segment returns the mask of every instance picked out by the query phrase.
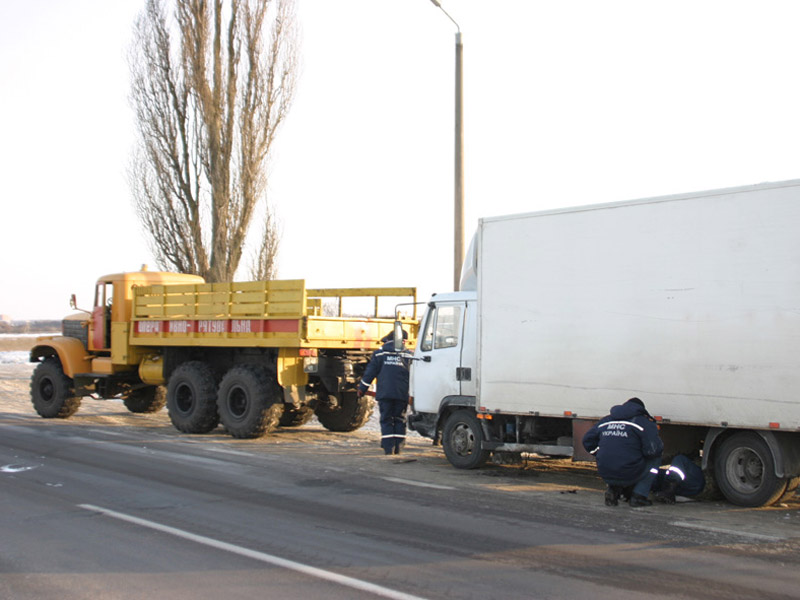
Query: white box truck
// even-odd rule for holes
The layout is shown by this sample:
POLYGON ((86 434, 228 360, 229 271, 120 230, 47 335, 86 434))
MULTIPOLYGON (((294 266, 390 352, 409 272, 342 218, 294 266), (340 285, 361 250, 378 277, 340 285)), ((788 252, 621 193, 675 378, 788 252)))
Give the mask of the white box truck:
POLYGON ((448 459, 457 468, 477 468, 492 455, 535 453, 590 459, 581 448, 582 434, 614 405, 639 396, 659 422, 666 460, 677 452, 702 457, 702 465, 728 500, 741 506, 767 506, 795 489, 800 481, 800 180, 494 218, 481 219, 465 261, 461 292, 436 295, 429 302, 415 353, 411 382, 410 428, 441 443, 448 459))

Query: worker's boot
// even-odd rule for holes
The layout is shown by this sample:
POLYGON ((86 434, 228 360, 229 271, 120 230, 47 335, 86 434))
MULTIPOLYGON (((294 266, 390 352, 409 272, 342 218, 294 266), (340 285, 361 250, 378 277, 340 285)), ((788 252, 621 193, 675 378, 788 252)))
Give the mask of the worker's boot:
POLYGON ((629 503, 631 507, 640 507, 651 506, 652 502, 645 496, 639 494, 633 493, 631 496, 629 503))
POLYGON ((675 504, 676 500, 676 494, 677 482, 673 481, 667 480, 662 489, 658 490, 654 495, 654 501, 667 504, 675 504))
POLYGON ((623 488, 622 487, 620 496, 625 502, 629 502, 632 494, 633 492, 633 486, 627 486, 623 488))
POLYGON ((605 506, 618 506, 618 500, 622 490, 619 486, 608 485, 607 489, 605 492, 605 506))

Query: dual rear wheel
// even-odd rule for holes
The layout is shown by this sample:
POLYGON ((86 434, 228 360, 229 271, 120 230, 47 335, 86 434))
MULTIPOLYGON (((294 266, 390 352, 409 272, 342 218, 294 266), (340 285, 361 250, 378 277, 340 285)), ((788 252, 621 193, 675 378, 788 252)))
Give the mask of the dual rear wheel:
MULTIPOLYGON (((181 432, 198 434, 209 433, 221 422, 230 434, 237 438, 258 438, 280 426, 297 427, 309 421, 315 414, 309 406, 296 407, 283 402, 283 390, 278 384, 273 373, 263 366, 249 364, 237 365, 227 371, 217 386, 214 374, 209 365, 200 361, 191 361, 182 364, 171 374, 167 388, 167 406, 171 422, 181 432)), ((342 392, 337 402, 318 407, 316 414, 321 424, 330 431, 341 432, 353 431, 366 423, 372 413, 373 403, 368 397, 358 398, 355 392, 342 392)))
POLYGON ((174 427, 183 433, 206 433, 216 428, 219 422, 219 416, 216 406, 217 387, 213 371, 207 364, 199 361, 191 361, 180 364, 170 376, 167 388, 167 408, 170 419, 174 427))
POLYGON ((222 379, 217 396, 217 408, 220 420, 231 435, 237 438, 257 438, 274 429, 277 425, 284 412, 282 389, 263 367, 252 365, 239 365, 230 369, 222 379))
POLYGON ((199 361, 190 361, 180 365, 171 375, 167 389, 167 406, 170 418, 176 429, 185 433, 201 434, 210 432, 221 422, 232 436, 239 438, 258 438, 275 427, 283 412, 282 395, 280 388, 264 368, 256 365, 236 365, 228 371, 217 386, 214 374, 209 365, 199 361))
POLYGON ((771 450, 762 436, 753 432, 738 432, 725 439, 716 450, 714 461, 714 473, 716 482, 724 496, 733 503, 741 506, 756 507, 772 505, 785 495, 792 494, 798 486, 800 478, 781 478, 775 475, 775 464, 771 450))
POLYGON ((374 402, 367 394, 359 397, 355 391, 345 391, 328 404, 321 404, 316 411, 316 415, 321 424, 330 431, 337 432, 351 432, 361 427, 369 420, 374 408, 374 402))

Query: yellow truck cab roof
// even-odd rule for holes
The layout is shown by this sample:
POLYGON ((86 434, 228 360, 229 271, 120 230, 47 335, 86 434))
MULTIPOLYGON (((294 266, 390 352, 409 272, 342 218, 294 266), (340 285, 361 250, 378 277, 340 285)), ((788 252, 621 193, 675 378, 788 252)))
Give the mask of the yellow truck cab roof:
POLYGON ((141 271, 136 271, 105 275, 98 278, 97 285, 113 284, 113 297, 111 317, 112 321, 129 321, 131 317, 131 304, 134 288, 140 286, 187 284, 200 284, 205 283, 204 279, 197 275, 155 271, 148 271, 145 266, 141 271))
POLYGON ((132 285, 154 285, 204 283, 204 279, 197 275, 144 270, 105 275, 98 278, 98 283, 105 283, 126 282, 132 285))

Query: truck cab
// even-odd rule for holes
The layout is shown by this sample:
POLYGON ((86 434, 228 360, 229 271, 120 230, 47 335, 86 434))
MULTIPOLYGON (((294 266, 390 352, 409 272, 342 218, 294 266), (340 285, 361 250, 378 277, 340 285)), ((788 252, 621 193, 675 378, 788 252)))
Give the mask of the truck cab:
POLYGON ((196 284, 206 282, 201 276, 164 272, 152 272, 143 267, 140 271, 106 275, 99 278, 96 283, 94 295, 94 302, 87 325, 88 329, 88 350, 97 356, 92 362, 92 372, 109 373, 128 369, 139 364, 141 357, 129 344, 130 324, 132 320, 134 288, 142 286, 184 284, 196 284))
POLYGON ((476 407, 476 387, 477 361, 476 334, 477 330, 476 291, 467 291, 435 295, 428 304, 415 353, 415 360, 410 379, 410 392, 412 413, 409 417, 409 427, 422 435, 438 441, 442 421, 452 412, 461 407, 476 407))
POLYGON ((121 396, 130 410, 137 412, 150 412, 164 405, 158 393, 141 385, 137 372, 143 353, 129 344, 129 336, 134 288, 139 286, 205 282, 201 276, 149 271, 144 267, 139 271, 104 275, 97 279, 92 310, 78 309, 75 294, 70 300, 71 307, 80 311, 62 320, 62 335, 39 338, 30 353, 30 362, 40 363, 34 372, 32 383, 33 402, 38 413, 44 417, 68 417, 78 410, 81 397, 94 394, 103 397, 121 396))

